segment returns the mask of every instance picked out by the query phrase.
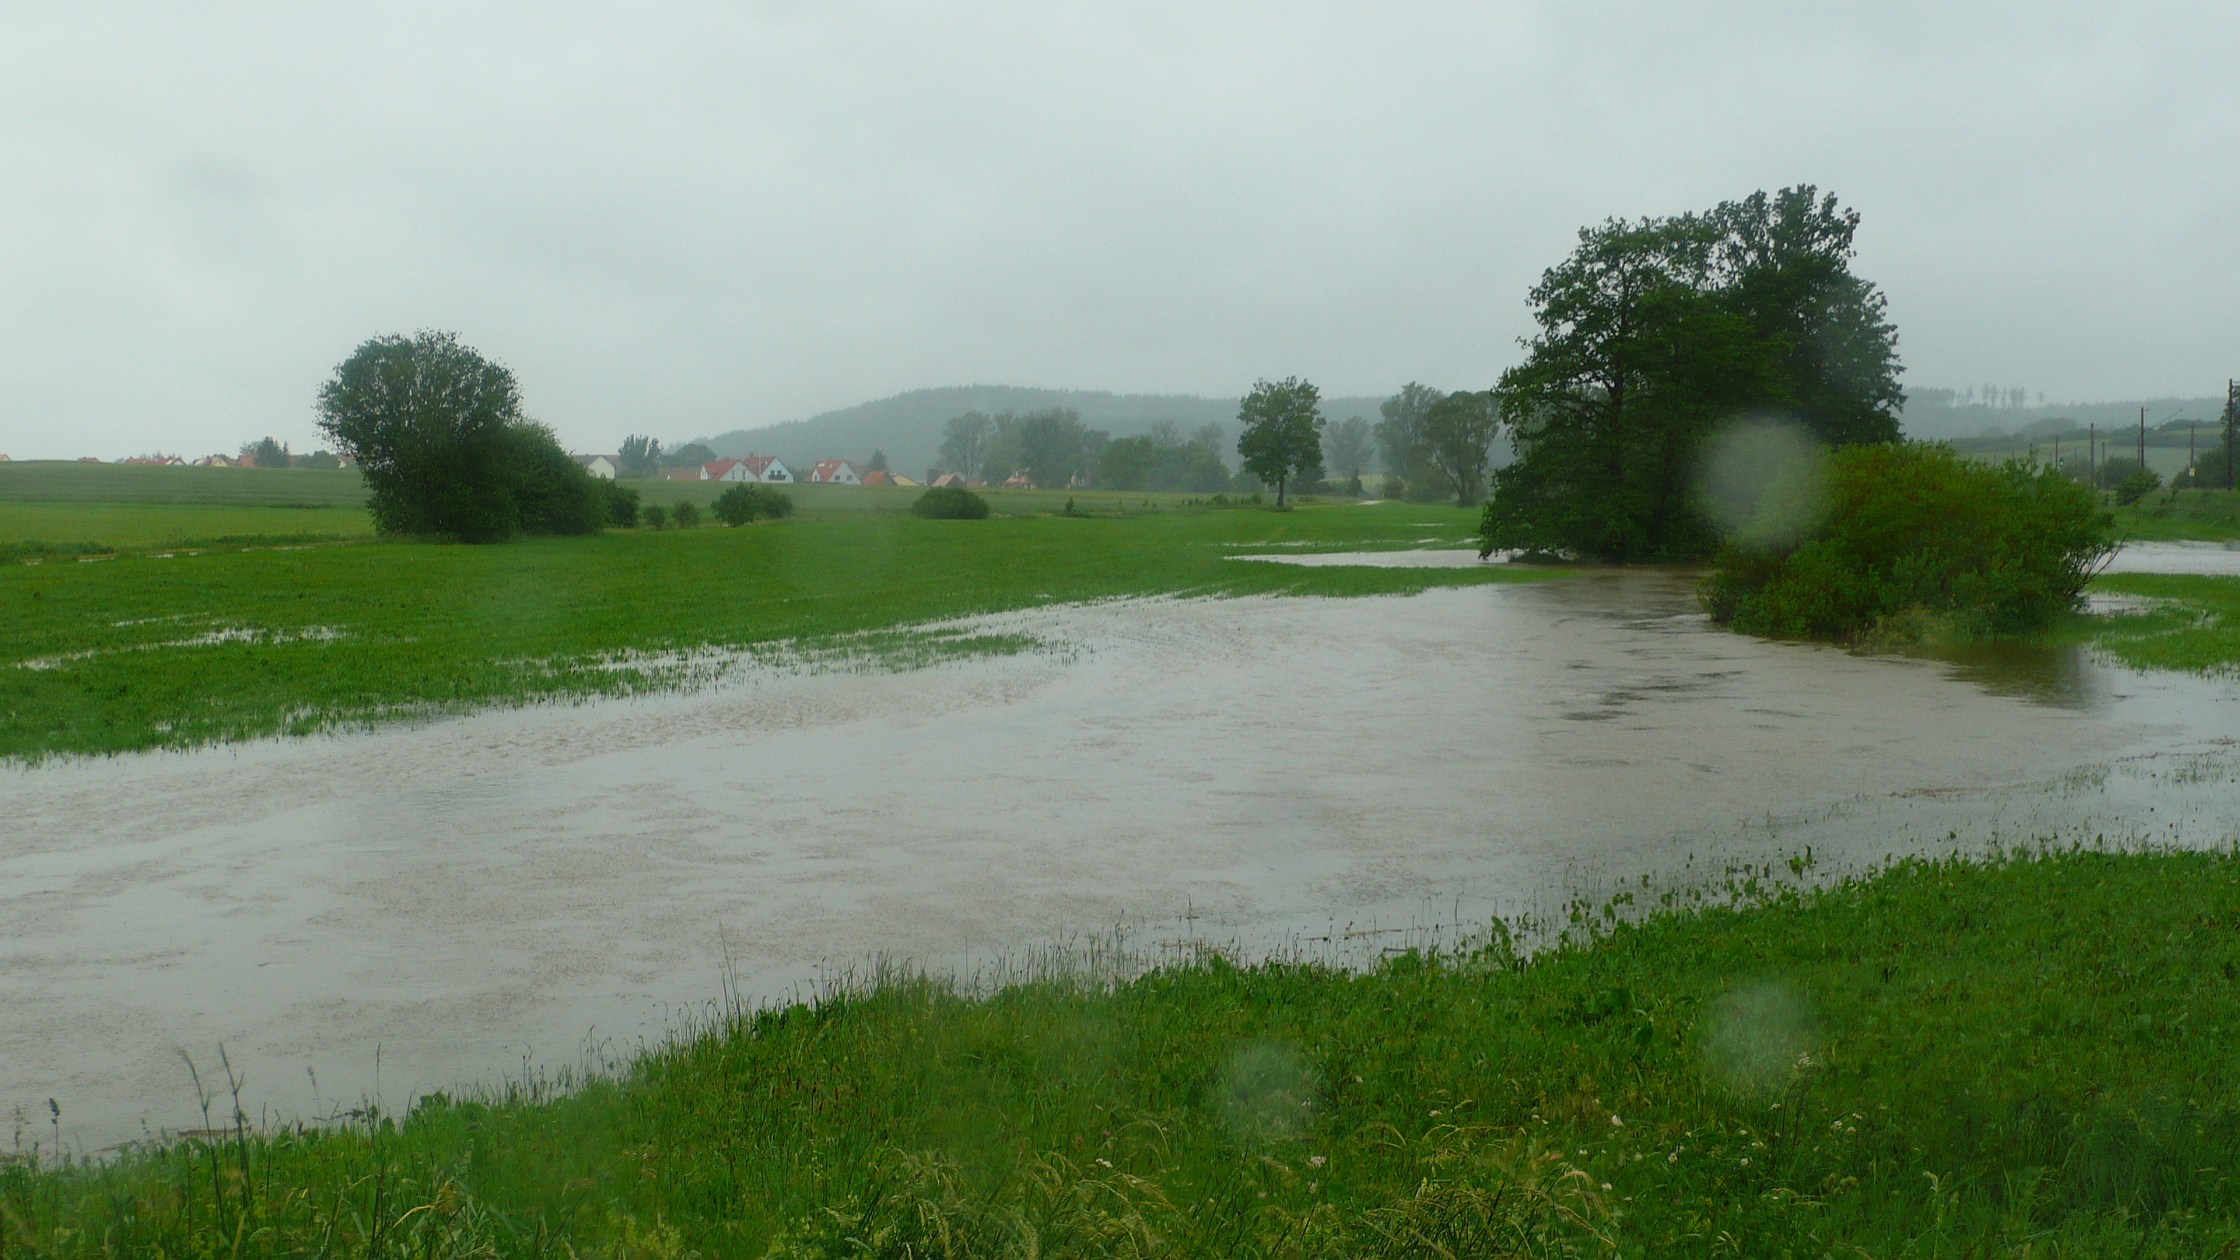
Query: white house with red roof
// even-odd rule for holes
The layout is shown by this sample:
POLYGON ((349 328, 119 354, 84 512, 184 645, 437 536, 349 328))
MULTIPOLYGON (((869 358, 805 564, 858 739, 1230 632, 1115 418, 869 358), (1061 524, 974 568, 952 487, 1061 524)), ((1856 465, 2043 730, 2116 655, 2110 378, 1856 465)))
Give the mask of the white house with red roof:
POLYGON ((702 467, 700 481, 747 482, 757 480, 746 466, 745 461, 736 459, 719 459, 705 463, 702 467))
POLYGON ((742 462, 747 466, 753 480, 769 483, 789 484, 794 481, 793 473, 776 457, 749 454, 742 462))
POLYGON ((862 485, 862 477, 848 461, 841 459, 826 459, 816 462, 806 480, 809 484, 862 485))

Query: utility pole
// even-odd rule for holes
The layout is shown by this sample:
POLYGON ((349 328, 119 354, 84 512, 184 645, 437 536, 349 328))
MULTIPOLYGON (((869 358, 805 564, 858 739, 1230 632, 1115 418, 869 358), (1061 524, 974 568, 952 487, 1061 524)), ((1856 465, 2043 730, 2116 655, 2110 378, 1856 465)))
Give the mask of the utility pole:
POLYGON ((2088 422, 2088 483, 2096 492, 2099 488, 2100 480, 2098 465, 2098 448, 2096 432, 2096 422, 2088 422))
POLYGON ((2142 470, 2147 467, 2146 454, 2146 408, 2142 406, 2139 412, 2138 445, 2138 461, 2142 470))
POLYGON ((2240 430, 2240 380, 2228 379, 2228 396, 2223 418, 2226 460, 2227 490, 2235 489, 2235 469, 2234 465, 2236 430, 2240 430))

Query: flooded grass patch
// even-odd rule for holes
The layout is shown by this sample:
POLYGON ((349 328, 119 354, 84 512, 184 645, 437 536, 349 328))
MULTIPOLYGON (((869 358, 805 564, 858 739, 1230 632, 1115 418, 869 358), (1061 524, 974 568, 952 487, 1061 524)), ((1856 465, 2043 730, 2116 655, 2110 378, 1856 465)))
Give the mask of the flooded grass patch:
MULTIPOLYGON (((1302 569, 1224 563, 1228 545, 1303 541, 1326 550, 1384 546, 1421 537, 1423 508, 1331 506, 1293 511, 1167 512, 1108 518, 1018 517, 979 522, 921 521, 898 509, 839 511, 744 529, 644 530, 482 547, 411 543, 118 557, 108 564, 0 565, 0 759, 34 762, 49 756, 178 747, 388 721, 393 717, 665 689, 687 676, 610 667, 615 660, 825 644, 873 630, 901 634, 893 644, 857 643, 857 655, 898 664, 948 658, 925 625, 1050 603, 1155 595, 1398 595, 1449 584, 1532 579, 1535 573, 1494 570, 1302 569), (187 642, 167 622, 256 627, 255 641, 187 642)), ((969 650, 1017 650, 990 640, 969 650)))
POLYGON ((424 1098, 401 1116, 363 1110, 327 1129, 260 1134, 222 1089, 205 1132, 89 1165, 55 1160, 42 1117, 26 1117, 0 1180, 0 1229, 11 1254, 847 1255, 1144 1256, 1994 1254, 2206 1255, 2239 1242, 2240 1082, 2229 1049, 2240 1022, 2240 858, 2227 854, 2068 852, 1979 861, 1917 860, 1817 889, 1764 886, 1721 904, 1615 905, 1526 957, 1504 943, 1448 954, 1404 952, 1363 973, 1291 961, 1239 967, 1213 954, 1128 979, 1046 978, 976 997, 906 974, 778 1010, 721 1009, 686 1038, 584 1078, 525 1081, 487 1095, 424 1098))
POLYGON ((2092 639, 2095 647, 2134 667, 2223 675, 2240 671, 2240 577, 2126 573, 2102 575, 2093 589, 2145 601, 2145 605, 2104 618, 2092 639))

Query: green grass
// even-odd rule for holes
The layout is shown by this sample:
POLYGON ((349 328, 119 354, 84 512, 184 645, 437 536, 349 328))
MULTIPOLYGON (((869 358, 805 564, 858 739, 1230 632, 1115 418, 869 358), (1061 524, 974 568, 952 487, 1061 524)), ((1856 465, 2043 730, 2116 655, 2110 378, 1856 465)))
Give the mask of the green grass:
POLYGON ((2153 607, 2103 618, 2094 638, 2094 645, 2133 667, 2228 675, 2240 670, 2240 578, 2186 575, 2114 574, 2094 580, 2095 590, 2155 600, 2153 607))
POLYGON ((734 1015, 562 1094, 532 1084, 490 1096, 424 1099, 409 1113, 318 1133, 214 1132, 98 1165, 0 1167, 0 1249, 12 1256, 148 1255, 611 1256, 2207 1256, 2240 1248, 2240 929, 2240 860, 2231 855, 2070 853, 1984 862, 1916 861, 1815 892, 1739 889, 1742 905, 1669 905, 1632 924, 1609 918, 1524 961, 1502 946, 1458 956, 1400 955, 1366 975, 1295 963, 1240 968, 1211 957, 1111 986, 1053 979, 970 1000, 929 982, 900 979, 809 1006, 734 1015))
POLYGON ((2128 540, 2153 541, 2208 540, 2215 541, 2240 539, 2240 495, 2227 491, 2184 491, 2152 494, 2130 508, 2114 508, 2119 536, 2128 540))
POLYGON ((281 507, 204 504, 91 503, 62 501, 0 502, 0 560, 170 548, 286 544, 366 538, 374 533, 370 516, 362 507, 281 507))
MULTIPOLYGON (((802 493, 796 518, 742 529, 641 530, 479 547, 389 541, 305 549, 126 554, 94 562, 0 563, 0 758, 20 759, 207 743, 578 696, 627 694, 688 684, 696 665, 615 669, 616 658, 804 641, 828 651, 839 636, 1051 602, 1157 594, 1384 594, 1536 576, 1514 570, 1312 569, 1226 562, 1232 544, 1299 541, 1333 549, 1413 546, 1426 537, 1465 546, 1475 522, 1467 511, 1411 505, 1144 511, 1087 518, 1009 517, 983 522, 924 521, 854 490, 802 493)), ((1017 640, 941 642, 908 634, 846 645, 871 654, 917 655, 1016 649, 1017 640)))
POLYGON ((47 502, 82 502, 333 508, 361 507, 366 497, 362 480, 355 470, 179 468, 128 465, 25 461, 0 464, 0 503, 47 502))

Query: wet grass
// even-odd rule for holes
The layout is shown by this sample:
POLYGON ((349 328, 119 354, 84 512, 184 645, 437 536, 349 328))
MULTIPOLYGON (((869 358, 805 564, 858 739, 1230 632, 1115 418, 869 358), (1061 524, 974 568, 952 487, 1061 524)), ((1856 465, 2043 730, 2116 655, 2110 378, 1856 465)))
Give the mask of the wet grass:
POLYGON ((543 1082, 475 1098, 426 1098, 400 1117, 368 1113, 331 1130, 260 1135, 228 1123, 224 1096, 207 1133, 97 1165, 61 1165, 27 1146, 0 1173, 0 1235, 7 1255, 1224 1256, 2214 1255, 2240 1246, 2240 1059, 2240 858, 2224 855, 2065 853, 1984 861, 1916 861, 1810 892, 1743 878, 1705 898, 1575 917, 1563 942, 1523 959, 1501 945, 1451 956, 1398 955, 1366 974, 1289 961, 1242 968, 1210 956, 1115 984, 1046 979, 974 999, 905 977, 787 1010, 718 1014, 705 1029, 562 1093, 543 1082))
POLYGON ((2093 641, 2095 646, 2132 667, 2227 675, 2240 671, 2240 577, 2145 574, 2115 574, 2095 579, 2094 590, 2154 600, 2149 608, 2100 619, 2093 641))
POLYGON ((1106 516, 1009 516, 985 522, 922 521, 862 490, 806 488, 796 518, 742 529, 641 530, 479 547, 404 542, 113 555, 93 563, 65 556, 0 565, 0 760, 101 753, 309 732, 496 706, 659 690, 699 679, 693 668, 618 668, 617 663, 753 650, 796 640, 824 648, 860 632, 1052 603, 1140 595, 1397 594, 1443 585, 1529 579, 1536 574, 1497 567, 1481 570, 1308 569, 1226 562, 1235 546, 1293 542, 1334 549, 1465 543, 1474 524, 1466 511, 1413 505, 1320 505, 1279 513, 1260 508, 1218 510, 1141 498, 1076 504, 1106 516))
POLYGON ((2240 540, 2240 493, 2204 490, 2152 494, 2131 507, 2114 507, 2118 536, 2133 541, 2240 540))

